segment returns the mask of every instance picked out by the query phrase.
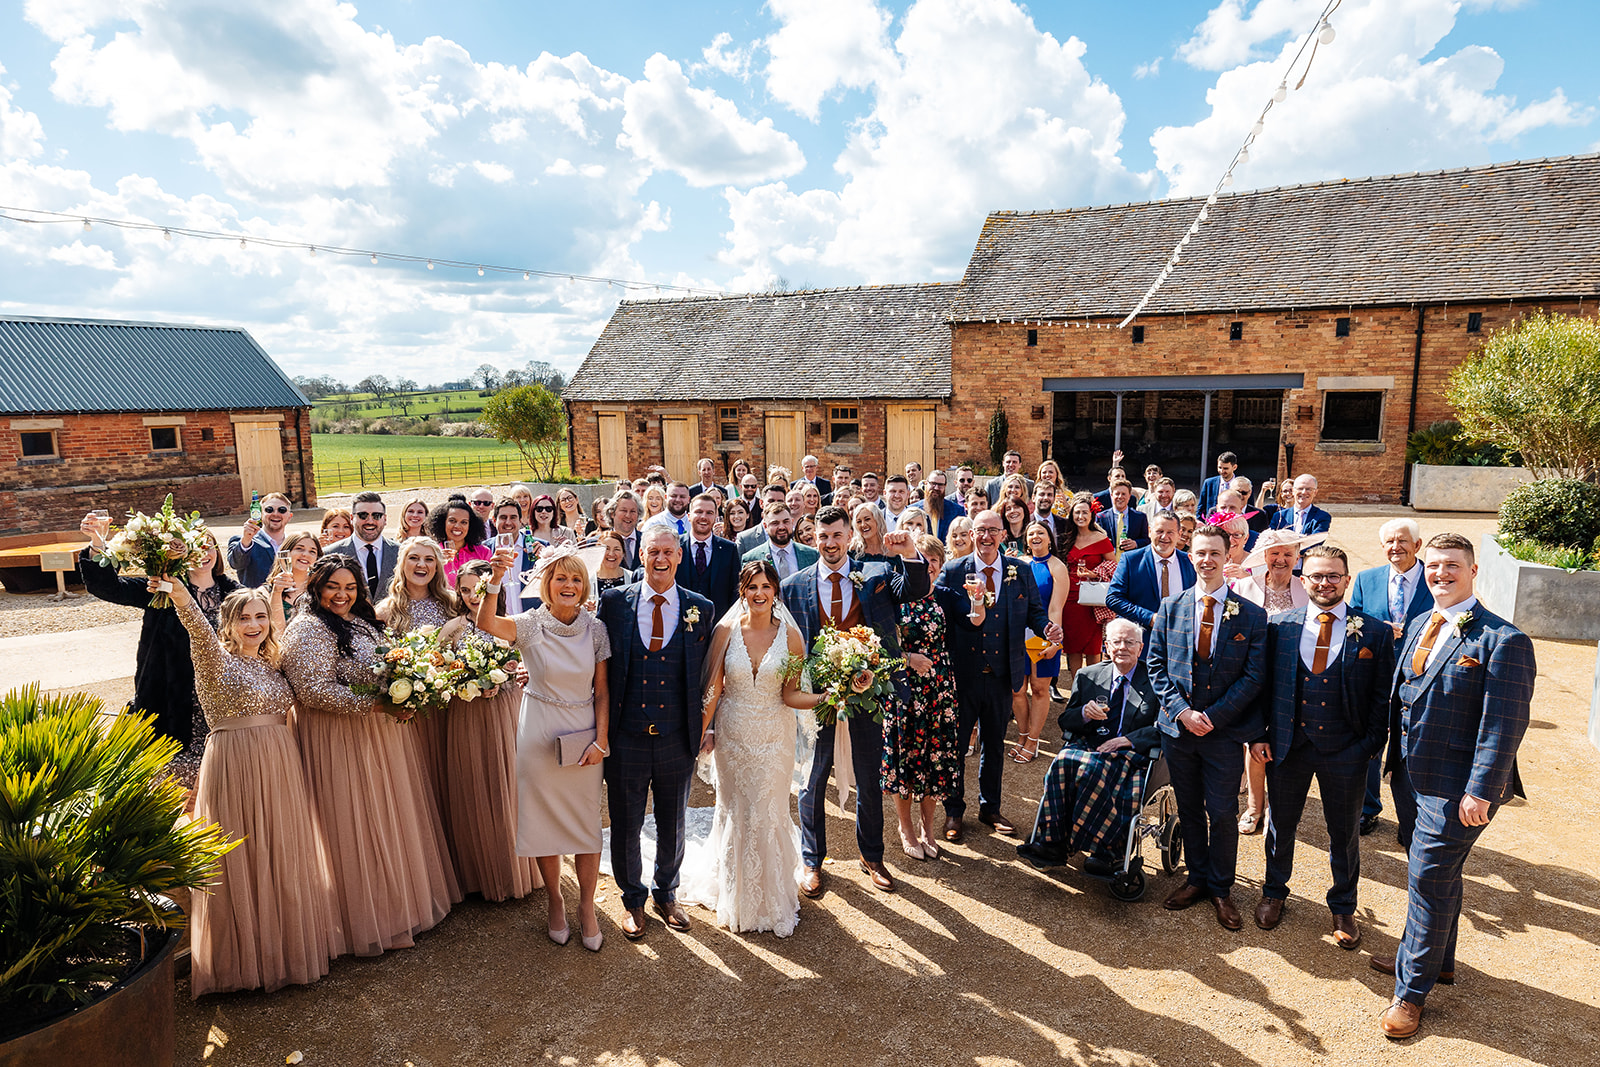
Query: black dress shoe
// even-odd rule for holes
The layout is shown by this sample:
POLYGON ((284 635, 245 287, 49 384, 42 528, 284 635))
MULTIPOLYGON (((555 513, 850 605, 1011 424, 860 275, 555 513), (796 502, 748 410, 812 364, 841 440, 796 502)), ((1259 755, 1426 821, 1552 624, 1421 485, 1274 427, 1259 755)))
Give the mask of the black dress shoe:
POLYGON ((1362 816, 1359 828, 1359 832, 1361 836, 1368 836, 1379 826, 1379 815, 1362 816))
POLYGON ((1047 845, 1028 842, 1016 846, 1019 857, 1037 869, 1043 870, 1065 865, 1070 857, 1063 854, 1060 850, 1047 845))
POLYGON ((1085 858, 1082 868, 1085 873, 1099 877, 1109 877, 1115 874, 1121 869, 1121 865, 1111 854, 1097 852, 1091 854, 1085 858))

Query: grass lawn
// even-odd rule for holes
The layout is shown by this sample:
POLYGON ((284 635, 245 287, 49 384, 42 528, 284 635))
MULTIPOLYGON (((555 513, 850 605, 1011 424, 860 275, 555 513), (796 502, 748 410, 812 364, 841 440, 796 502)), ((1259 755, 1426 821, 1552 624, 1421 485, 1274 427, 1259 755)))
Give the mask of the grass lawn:
POLYGON ((350 407, 349 417, 382 417, 406 414, 413 416, 440 414, 447 410, 451 413, 479 412, 487 399, 474 390, 436 391, 405 394, 394 399, 406 402, 404 408, 385 400, 374 400, 371 394, 362 393, 321 399, 313 403, 313 413, 316 417, 335 419, 346 417, 344 410, 346 406, 350 407))
MULTIPOLYGON (((315 473, 318 492, 338 492, 360 487, 444 486, 474 483, 526 480, 535 476, 515 447, 492 439, 388 435, 312 434, 315 473)), ((567 471, 564 458, 560 471, 567 471)))

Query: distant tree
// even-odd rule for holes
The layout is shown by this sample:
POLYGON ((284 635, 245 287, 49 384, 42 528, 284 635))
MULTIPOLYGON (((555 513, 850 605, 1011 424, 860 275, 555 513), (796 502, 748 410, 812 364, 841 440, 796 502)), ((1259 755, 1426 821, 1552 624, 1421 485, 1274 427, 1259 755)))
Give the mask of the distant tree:
POLYGON ((386 376, 380 375, 370 375, 356 384, 356 392, 370 392, 374 398, 380 400, 392 390, 390 383, 386 376))
POLYGON ((512 387, 527 384, 532 382, 524 372, 514 367, 504 372, 500 382, 503 387, 512 387))
POLYGON ((542 385, 532 384, 502 389, 486 402, 480 420, 500 440, 516 446, 541 480, 551 481, 556 475, 564 447, 566 427, 564 413, 559 399, 542 385))
POLYGON ((497 388, 501 379, 501 371, 492 365, 486 363, 479 366, 473 373, 471 380, 483 390, 493 390, 497 388))
POLYGON ((563 375, 558 371, 552 371, 549 377, 545 380, 544 384, 549 391, 559 396, 564 389, 566 383, 563 375))
POLYGON ((416 392, 419 387, 415 380, 408 378, 402 378, 393 383, 394 389, 398 392, 416 392))

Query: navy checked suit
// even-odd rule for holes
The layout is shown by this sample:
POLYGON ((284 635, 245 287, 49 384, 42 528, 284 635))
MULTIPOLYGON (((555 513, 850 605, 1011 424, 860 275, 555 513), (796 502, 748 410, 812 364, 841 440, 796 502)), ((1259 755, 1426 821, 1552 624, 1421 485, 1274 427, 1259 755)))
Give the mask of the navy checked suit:
POLYGON ((1266 654, 1271 678, 1261 697, 1267 709, 1265 738, 1273 756, 1267 768, 1269 796, 1264 897, 1287 900, 1297 832, 1313 776, 1317 779, 1329 841, 1333 883, 1326 900, 1334 915, 1354 915, 1360 871, 1359 822, 1367 765, 1383 749, 1388 730, 1389 696, 1393 674, 1393 632, 1381 620, 1347 608, 1342 650, 1321 677, 1334 692, 1317 699, 1315 681, 1301 655, 1302 632, 1308 615, 1313 619, 1321 609, 1309 604, 1270 619, 1266 654))
MULTIPOLYGON (((851 559, 850 568, 852 594, 861 611, 862 624, 873 628, 886 652, 893 658, 900 657, 898 626, 900 605, 926 596, 931 586, 926 564, 920 561, 898 568, 851 559)), ((881 863, 884 849, 881 780, 883 737, 882 725, 865 716, 846 718, 856 789, 856 838, 862 860, 881 863)), ((803 864, 818 868, 827 854, 824 795, 834 756, 836 723, 819 727, 811 775, 799 798, 803 864)), ((800 627, 808 655, 823 626, 826 607, 819 602, 817 585, 820 562, 800 569, 782 582, 781 597, 800 627)), ((897 699, 904 701, 910 698, 902 678, 896 680, 897 699)))
POLYGON ((1235 880, 1238 840, 1238 787, 1243 770, 1244 744, 1257 739, 1262 731, 1262 714, 1257 698, 1266 680, 1267 614, 1262 608, 1223 588, 1217 590, 1210 661, 1200 661, 1196 647, 1199 613, 1193 590, 1165 599, 1156 611, 1146 663, 1162 706, 1157 721, 1178 807, 1189 871, 1188 882, 1215 897, 1228 896, 1235 880), (1204 736, 1196 736, 1179 722, 1177 716, 1189 708, 1207 714, 1214 728, 1204 736))
POLYGON ((1409 828, 1402 821, 1402 832, 1409 834, 1408 909, 1404 935, 1395 957, 1395 997, 1420 1006, 1431 991, 1441 970, 1454 970, 1465 859, 1486 826, 1464 826, 1459 818, 1459 803, 1464 794, 1490 802, 1489 820, 1513 794, 1515 754, 1528 727, 1530 705, 1537 669, 1531 640, 1511 624, 1477 603, 1464 626, 1447 625, 1436 638, 1436 655, 1420 676, 1412 675, 1411 661, 1429 620, 1425 615, 1413 621, 1402 644, 1392 692, 1388 762, 1398 809, 1403 789, 1414 807, 1409 828))
MULTIPOLYGON (((1391 568, 1388 563, 1359 572, 1353 582, 1349 603, 1350 607, 1388 623, 1400 622, 1403 630, 1413 619, 1430 614, 1433 606, 1432 596, 1427 587, 1425 578, 1419 569, 1401 619, 1393 618, 1390 613, 1389 592, 1391 568)), ((1381 790, 1383 755, 1381 750, 1370 762, 1362 811, 1363 817, 1375 817, 1382 812, 1381 790)), ((1404 636, 1394 638, 1394 648, 1397 654, 1404 636)))
MULTIPOLYGON (((958 737, 967 739, 976 724, 979 736, 979 812, 997 814, 1001 800, 1005 735, 1012 716, 1012 695, 1023 687, 1031 669, 1025 646, 1027 629, 1041 635, 1051 625, 1028 561, 1000 554, 995 558, 996 603, 987 610, 984 628, 973 627, 967 617, 973 609, 964 587, 969 574, 984 579, 982 564, 976 552, 945 564, 937 584, 951 595, 956 608, 949 615, 948 638, 959 709, 958 737)), ((965 810, 965 759, 958 762, 953 793, 945 801, 946 816, 960 820, 965 810)))
POLYGON ((677 628, 662 651, 671 655, 671 668, 644 678, 638 620, 642 599, 648 612, 650 589, 643 582, 602 592, 598 615, 607 630, 613 652, 607 664, 610 693, 610 754, 604 762, 612 834, 611 851, 613 871, 626 909, 642 908, 649 893, 643 879, 640 839, 647 801, 653 797, 657 843, 652 895, 662 904, 675 900, 683 857, 686 807, 702 733, 702 668, 715 622, 711 601, 680 585, 677 628), (630 680, 636 692, 644 680, 660 684, 659 699, 653 708, 630 700, 630 680), (685 618, 691 609, 699 612, 698 622, 685 618))

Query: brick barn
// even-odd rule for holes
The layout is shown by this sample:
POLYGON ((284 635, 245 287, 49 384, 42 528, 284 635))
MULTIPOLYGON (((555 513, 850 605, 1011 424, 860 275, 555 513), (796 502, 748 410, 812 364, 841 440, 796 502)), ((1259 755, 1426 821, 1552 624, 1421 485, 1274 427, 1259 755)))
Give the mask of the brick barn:
POLYGON ((718 477, 725 480, 734 460, 743 456, 758 471, 776 463, 797 473, 802 455, 817 454, 825 477, 835 462, 848 462, 856 471, 900 469, 911 459, 930 465, 935 456, 935 425, 948 416, 951 391, 950 329, 946 321, 954 285, 926 284, 810 291, 771 296, 623 302, 562 394, 569 416, 570 451, 577 474, 608 478, 662 464, 674 478, 694 483, 698 458, 716 459, 718 477))
POLYGON ((245 330, 234 328, 75 319, 0 317, 0 470, 0 535, 30 535, 74 530, 89 507, 105 507, 118 517, 130 508, 153 511, 170 492, 177 507, 211 516, 243 512, 253 490, 286 492, 297 505, 315 504, 308 401, 245 330))

